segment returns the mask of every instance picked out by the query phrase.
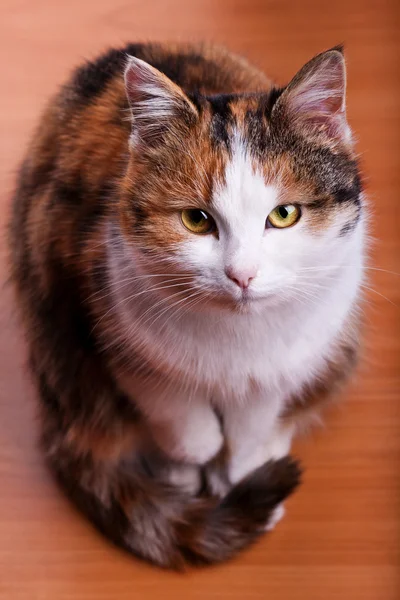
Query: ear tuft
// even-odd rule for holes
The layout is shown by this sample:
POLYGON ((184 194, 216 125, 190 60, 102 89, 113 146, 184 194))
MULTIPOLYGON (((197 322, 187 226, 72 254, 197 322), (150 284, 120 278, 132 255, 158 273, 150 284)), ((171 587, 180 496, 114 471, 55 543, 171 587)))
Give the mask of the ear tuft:
POLYGON ((276 104, 276 113, 280 116, 284 116, 290 126, 307 135, 319 135, 334 141, 350 142, 351 134, 346 119, 346 107, 345 103, 346 85, 346 69, 342 46, 338 46, 315 57, 304 66, 295 76, 284 91, 276 104))
POLYGON ((141 59, 129 56, 125 72, 125 87, 132 113, 132 136, 131 141, 135 144, 141 141, 149 144, 153 143, 173 124, 174 120, 180 117, 185 124, 197 116, 197 110, 185 94, 183 90, 162 73, 141 59))
POLYGON ((344 56, 344 42, 333 47, 326 51, 327 52, 329 52, 336 51, 340 53, 344 56))

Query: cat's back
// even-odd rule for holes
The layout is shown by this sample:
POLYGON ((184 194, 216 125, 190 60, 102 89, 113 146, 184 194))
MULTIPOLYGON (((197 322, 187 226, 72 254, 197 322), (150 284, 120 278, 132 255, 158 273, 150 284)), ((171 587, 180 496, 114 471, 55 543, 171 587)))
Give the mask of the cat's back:
POLYGON ((83 103, 93 103, 108 87, 124 91, 122 85, 123 73, 129 56, 133 56, 145 61, 163 73, 188 93, 201 93, 205 95, 213 95, 221 93, 235 93, 264 90, 272 85, 262 72, 248 63, 243 57, 233 54, 222 47, 211 44, 191 44, 131 43, 122 48, 109 50, 94 60, 85 63, 76 70, 65 90, 70 92, 70 97, 83 103))
MULTIPOLYGON (((213 44, 191 44, 131 43, 121 48, 108 50, 93 60, 87 61, 76 68, 51 104, 58 117, 58 122, 68 127, 72 121, 77 122, 82 126, 81 133, 85 131, 84 121, 92 128, 97 124, 102 127, 107 123, 113 126, 122 125, 129 120, 129 115, 123 112, 128 106, 123 78, 128 57, 133 56, 145 61, 163 73, 185 91, 188 95, 199 93, 207 95, 261 91, 270 88, 272 83, 260 70, 250 64, 242 57, 213 44)), ((130 126, 124 126, 125 131, 130 131, 130 126)), ((46 120, 51 128, 52 123, 46 120)))

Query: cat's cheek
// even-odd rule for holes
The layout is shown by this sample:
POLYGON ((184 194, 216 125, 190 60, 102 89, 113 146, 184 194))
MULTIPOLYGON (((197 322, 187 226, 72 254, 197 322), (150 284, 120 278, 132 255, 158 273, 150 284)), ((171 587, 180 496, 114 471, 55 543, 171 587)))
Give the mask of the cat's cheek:
POLYGON ((202 236, 193 234, 182 241, 176 253, 176 261, 181 265, 183 269, 193 270, 197 273, 208 278, 215 279, 221 273, 223 273, 223 268, 219 254, 218 242, 213 235, 202 236))
POLYGON ((154 248, 154 250, 161 250, 172 256, 179 247, 185 242, 186 234, 180 222, 175 215, 166 217, 165 215, 161 214, 152 217, 151 226, 149 223, 147 240, 154 248))

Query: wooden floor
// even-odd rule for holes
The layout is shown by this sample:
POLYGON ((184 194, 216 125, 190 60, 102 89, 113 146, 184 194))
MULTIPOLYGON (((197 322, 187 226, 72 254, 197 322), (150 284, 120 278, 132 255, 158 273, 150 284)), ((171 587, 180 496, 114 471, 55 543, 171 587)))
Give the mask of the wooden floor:
MULTIPOLYGON (((34 395, 24 371, 25 349, 13 316, 11 294, 6 288, 0 296, 0 600, 129 600, 141 599, 280 600, 395 600, 400 598, 400 413, 399 406, 400 328, 399 315, 400 277, 383 270, 399 272, 400 190, 400 104, 398 0, 339 0, 324 3, 317 0, 140 0, 2 0, 0 7, 0 132, 0 224, 4 229, 16 167, 33 126, 49 94, 55 90, 72 65, 110 45, 141 39, 214 39, 247 56, 283 83, 309 58, 320 51, 341 42, 346 42, 349 73, 348 107, 351 123, 359 139, 359 148, 372 210, 372 265, 381 270, 371 272, 366 308, 367 329, 364 362, 341 408, 328 419, 326 429, 297 444, 296 452, 307 468, 302 488, 288 503, 288 516, 271 535, 231 564, 178 576, 143 565, 112 547, 79 516, 55 487, 36 448, 37 430, 34 395)), ((1 276, 6 282, 5 245, 1 235, 1 276)))

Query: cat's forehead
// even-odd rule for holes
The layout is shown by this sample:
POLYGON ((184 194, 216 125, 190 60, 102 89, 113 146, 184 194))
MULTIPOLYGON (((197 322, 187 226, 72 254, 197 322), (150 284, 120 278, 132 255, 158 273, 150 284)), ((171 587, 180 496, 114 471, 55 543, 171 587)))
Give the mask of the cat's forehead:
POLYGON ((213 187, 209 199, 220 210, 228 211, 230 206, 247 211, 255 211, 260 207, 273 209, 278 203, 288 201, 295 195, 311 198, 315 184, 314 178, 298 173, 295 156, 281 140, 271 138, 270 123, 270 114, 278 93, 265 93, 220 95, 208 98, 205 118, 208 122, 206 139, 203 138, 203 148, 198 148, 203 155, 209 157, 206 161, 212 171, 213 179, 213 187))
POLYGON ((285 201, 295 196, 304 203, 310 203, 329 199, 339 204, 351 198, 357 200, 360 193, 360 180, 356 160, 345 151, 333 149, 327 144, 321 144, 283 129, 277 129, 271 122, 271 112, 279 94, 279 89, 266 94, 225 95, 208 98, 208 120, 209 124, 207 145, 210 145, 210 156, 218 158, 214 162, 218 164, 215 175, 219 185, 233 183, 245 190, 251 188, 260 193, 261 181, 267 189, 273 186, 279 191, 280 200, 285 201))
MULTIPOLYGON (((289 131, 274 129, 272 110, 279 91, 267 94, 221 95, 200 99, 198 107, 201 119, 189 125, 183 120, 178 120, 164 132, 164 138, 152 147, 146 156, 151 167, 143 178, 136 180, 135 194, 146 199, 146 206, 161 212, 173 209, 181 210, 190 206, 205 210, 212 205, 218 213, 228 216, 260 215, 260 219, 279 204, 292 204, 309 205, 313 211, 313 224, 324 228, 329 215, 340 210, 352 210, 359 205, 360 184, 356 162, 348 155, 296 135, 289 131)), ((137 168, 133 162, 126 181, 128 186, 128 197, 132 196, 130 181, 135 178, 137 168)))
POLYGON ((277 93, 261 93, 239 94, 223 94, 216 96, 208 97, 205 109, 206 117, 209 122, 209 132, 211 142, 216 149, 231 151, 236 143, 238 132, 255 154, 264 149, 269 136, 269 120, 273 103, 276 99, 277 93))
MULTIPOLYGON (((269 128, 269 118, 273 103, 276 99, 278 93, 250 93, 248 94, 222 94, 204 98, 199 107, 201 116, 200 133, 190 137, 184 151, 186 153, 185 162, 190 164, 200 180, 206 178, 213 183, 209 189, 208 201, 214 203, 222 197, 230 197, 230 202, 245 203, 248 209, 255 198, 261 199, 267 196, 271 199, 271 189, 286 188, 297 184, 292 157, 280 146, 272 143, 269 128), (191 153, 195 155, 197 163, 187 155, 188 147, 192 149, 191 153)), ((278 194, 274 191, 275 201, 278 194)))
POLYGON ((244 138, 240 129, 236 127, 232 133, 229 150, 223 169, 216 173, 210 203, 218 213, 228 219, 235 215, 243 221, 243 215, 250 214, 255 215, 260 211, 260 215, 267 213, 279 203, 282 197, 284 187, 278 173, 274 170, 269 170, 265 162, 260 161, 250 153, 247 142, 244 138))
POLYGON ((278 205, 295 203, 310 208, 308 222, 311 228, 321 230, 337 219, 353 220, 360 212, 360 181, 356 162, 350 156, 309 140, 282 131, 278 136, 270 127, 271 98, 267 95, 255 94, 241 97, 224 96, 211 99, 209 135, 210 156, 219 157, 215 162, 218 166, 213 172, 213 184, 209 202, 216 211, 231 223, 236 219, 238 228, 245 226, 245 222, 250 215, 262 222, 266 214, 278 205))

